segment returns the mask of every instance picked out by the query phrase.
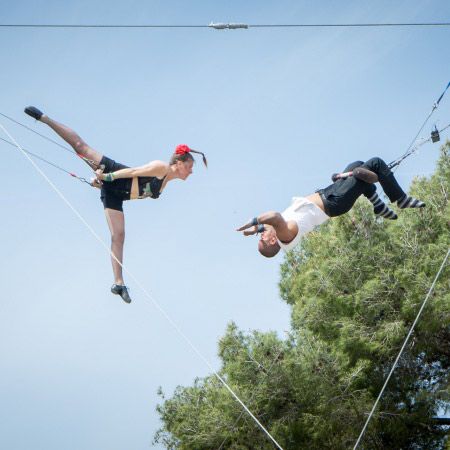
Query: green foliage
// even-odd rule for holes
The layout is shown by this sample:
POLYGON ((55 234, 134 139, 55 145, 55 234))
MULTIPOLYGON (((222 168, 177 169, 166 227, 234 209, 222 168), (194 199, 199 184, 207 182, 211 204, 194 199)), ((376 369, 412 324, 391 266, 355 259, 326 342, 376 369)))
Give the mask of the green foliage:
MULTIPOLYGON (((274 333, 254 332, 246 335, 231 323, 219 343, 219 353, 222 363, 220 374, 285 449, 345 449, 352 448, 398 352, 450 245, 450 144, 443 147, 435 172, 429 179, 417 178, 412 183, 411 194, 425 201, 428 206, 423 210, 401 210, 397 221, 388 223, 374 217, 370 206, 363 198, 347 215, 334 219, 303 241, 301 247, 288 255, 281 267, 280 294, 292 309, 292 330, 287 339, 281 339, 274 333)), ((449 406, 450 332, 450 270, 443 271, 364 437, 364 449, 445 449, 445 431, 431 419, 449 406)), ((170 400, 163 397, 158 409, 163 424, 154 439, 170 449, 273 449, 273 445, 214 375, 196 381, 192 387, 178 387, 170 400)))

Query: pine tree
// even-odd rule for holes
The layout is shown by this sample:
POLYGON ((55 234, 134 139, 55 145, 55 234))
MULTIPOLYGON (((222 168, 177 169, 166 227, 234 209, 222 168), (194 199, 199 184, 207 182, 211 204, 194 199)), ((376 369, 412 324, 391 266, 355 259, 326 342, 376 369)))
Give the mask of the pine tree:
MULTIPOLYGON (((281 267, 280 295, 292 307, 292 329, 288 338, 281 340, 272 332, 244 334, 231 323, 219 343, 219 353, 222 363, 220 373, 285 449, 345 449, 352 448, 398 352, 450 245, 450 146, 448 142, 442 149, 435 173, 429 178, 417 178, 412 183, 411 194, 427 203, 425 210, 400 210, 397 222, 376 219, 368 202, 361 198, 349 214, 334 219, 304 240, 299 248, 288 255, 281 267)), ((364 449, 445 449, 446 432, 432 418, 449 407, 450 329, 450 269, 443 272, 413 334, 364 437, 364 449)), ((272 449, 273 445, 213 375, 196 381, 192 387, 178 387, 171 399, 164 399, 158 409, 163 425, 154 438, 170 449, 272 449)))

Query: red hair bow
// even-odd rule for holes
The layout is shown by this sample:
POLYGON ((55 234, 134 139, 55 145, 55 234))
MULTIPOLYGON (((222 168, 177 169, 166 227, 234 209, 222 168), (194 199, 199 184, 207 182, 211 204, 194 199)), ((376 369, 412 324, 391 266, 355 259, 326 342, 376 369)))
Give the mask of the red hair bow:
POLYGON ((184 144, 179 144, 181 145, 177 145, 175 150, 175 154, 182 155, 190 152, 191 150, 188 146, 184 144))

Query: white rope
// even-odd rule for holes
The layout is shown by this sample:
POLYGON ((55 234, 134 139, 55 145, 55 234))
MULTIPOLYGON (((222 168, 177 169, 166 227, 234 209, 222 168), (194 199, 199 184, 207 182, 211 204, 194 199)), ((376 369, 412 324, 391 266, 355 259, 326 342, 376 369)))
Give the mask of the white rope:
MULTIPOLYGON (((283 352, 283 348, 281 348, 277 354, 276 354, 267 371, 266 376, 268 378, 271 371, 278 359, 279 355, 283 352)), ((255 396, 256 396, 256 391, 260 384, 262 384, 260 380, 256 385, 251 392, 251 395, 248 402, 250 404, 255 396)), ((242 417, 244 413, 242 410, 240 414, 234 423, 231 428, 231 432, 234 432, 238 423, 242 417)), ((226 436, 217 450, 221 450, 230 436, 226 436)), ((262 366, 259 362, 255 360, 256 363, 260 366, 262 366)), ((233 335, 233 337, 238 344, 240 344, 239 343, 235 337, 233 335)), ((251 359, 251 355, 249 354, 249 355, 251 359)))
POLYGON ((174 321, 170 317, 162 307, 150 294, 140 282, 117 258, 113 253, 108 246, 81 215, 78 211, 39 167, 30 157, 5 128, 0 122, 0 126, 8 137, 29 161, 38 172, 71 210, 80 220, 117 263, 121 266, 125 273, 132 279, 145 295, 153 304, 165 318, 174 329, 185 341, 214 374, 218 379, 236 400, 252 418, 262 430, 280 450, 284 450, 283 449, 264 426, 259 421, 241 400, 237 395, 225 381, 216 371, 192 342, 182 331, 174 321))
POLYGON ((363 428, 353 449, 356 450, 365 432, 368 425, 389 381, 391 376, 394 371, 401 356, 408 342, 410 337, 421 314, 429 298, 440 275, 443 270, 447 260, 450 254, 450 248, 449 248, 446 255, 436 276, 431 286, 419 311, 412 325, 396 359, 377 398, 369 415, 363 428))

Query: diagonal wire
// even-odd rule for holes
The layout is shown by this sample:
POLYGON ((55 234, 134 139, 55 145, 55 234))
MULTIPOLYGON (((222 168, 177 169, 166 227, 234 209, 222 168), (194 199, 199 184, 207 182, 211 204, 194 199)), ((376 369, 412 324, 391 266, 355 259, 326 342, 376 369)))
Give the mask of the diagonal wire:
POLYGON ((50 142, 67 151, 75 156, 77 156, 76 152, 70 148, 66 146, 63 145, 57 141, 50 138, 36 131, 32 128, 16 120, 5 114, 0 112, 0 116, 1 116, 22 127, 50 142))
MULTIPOLYGON (((92 186, 90 182, 84 178, 79 176, 74 173, 69 171, 58 165, 30 151, 23 148, 22 149, 23 151, 34 158, 35 158, 61 171, 79 180, 92 186)), ((0 140, 12 146, 17 149, 16 145, 12 142, 0 137, 0 140)))
POLYGON ((66 204, 80 220, 97 240, 135 283, 180 336, 197 355, 209 368, 229 392, 243 408, 252 418, 272 442, 276 445, 279 450, 284 450, 269 432, 260 422, 225 381, 212 366, 210 363, 187 336, 171 318, 168 314, 162 307, 153 297, 136 277, 130 272, 126 266, 122 264, 106 244, 91 226, 55 185, 39 167, 10 134, 0 122, 0 127, 29 161, 41 176, 47 181, 50 186, 66 204))
MULTIPOLYGON (((278 360, 279 355, 282 353, 283 349, 279 349, 281 350, 277 353, 268 369, 266 375, 265 373, 266 377, 268 377, 277 360, 278 360)), ((261 383, 260 381, 256 387, 252 390, 251 395, 247 403, 250 405, 256 395, 258 387, 259 387, 261 383)), ((243 415, 244 411, 241 411, 240 415, 238 417, 232 426, 230 427, 232 432, 234 432, 236 428, 237 425, 241 419, 243 415)), ((228 437, 225 437, 221 444, 218 448, 217 450, 221 450, 228 439, 228 437)), ((234 338, 236 341, 237 342, 237 338, 234 338)), ((257 363, 261 365, 258 361, 257 363)))
POLYGON ((388 375, 382 388, 376 400, 360 434, 353 449, 356 450, 360 443, 362 438, 382 396, 389 381, 408 342, 410 337, 413 332, 422 312, 425 307, 428 300, 433 290, 438 279, 444 268, 448 258, 450 254, 450 247, 438 271, 417 315, 411 327, 399 352, 388 375))
POLYGON ((389 164, 388 166, 391 170, 394 167, 399 165, 403 160, 416 151, 417 147, 412 147, 428 121, 432 115, 439 106, 439 104, 445 94, 450 86, 450 82, 449 82, 437 101, 434 103, 430 112, 424 121, 414 138, 410 143, 405 153, 401 156, 389 164))

